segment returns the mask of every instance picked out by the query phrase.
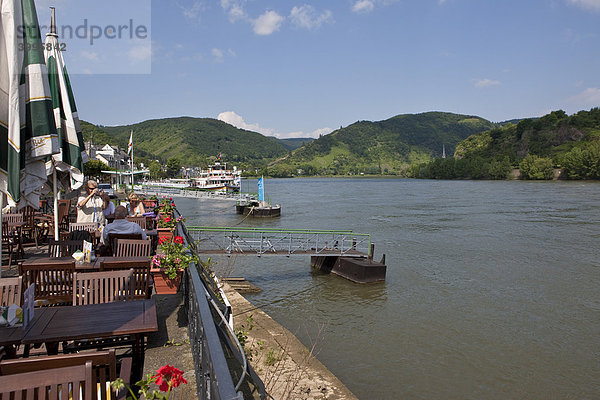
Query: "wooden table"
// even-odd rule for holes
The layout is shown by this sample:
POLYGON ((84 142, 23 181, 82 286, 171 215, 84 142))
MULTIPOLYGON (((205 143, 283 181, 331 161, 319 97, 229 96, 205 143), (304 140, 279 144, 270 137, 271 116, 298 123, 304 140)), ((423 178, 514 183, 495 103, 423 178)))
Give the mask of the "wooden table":
POLYGON ((80 264, 76 263, 72 257, 60 257, 54 258, 45 256, 47 257, 33 257, 23 261, 22 265, 25 267, 28 266, 45 266, 60 265, 65 264, 71 262, 75 262, 75 268, 78 272, 80 270, 84 272, 86 271, 90 272, 99 270, 99 263, 97 263, 97 259, 89 263, 84 263, 80 264))
POLYGON ((49 354, 58 354, 58 342, 74 340, 106 338, 117 336, 132 336, 136 339, 133 346, 133 361, 141 375, 144 359, 144 336, 149 333, 158 331, 156 308, 154 299, 123 301, 108 303, 77 306, 35 308, 34 318, 21 340, 22 344, 36 344, 45 343, 49 354))

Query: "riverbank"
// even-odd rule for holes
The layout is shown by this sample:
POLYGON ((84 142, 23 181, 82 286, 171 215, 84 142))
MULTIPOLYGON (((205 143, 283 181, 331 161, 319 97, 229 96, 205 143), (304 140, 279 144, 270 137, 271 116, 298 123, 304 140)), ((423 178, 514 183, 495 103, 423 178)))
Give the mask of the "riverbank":
POLYGON ((248 301, 225 282, 224 290, 232 306, 234 318, 234 327, 236 332, 240 332, 245 342, 244 346, 254 369, 263 381, 268 392, 275 400, 286 399, 300 399, 305 400, 318 399, 339 400, 356 399, 358 398, 315 357, 320 344, 317 339, 315 345, 312 349, 306 348, 292 333, 276 322, 268 315, 248 301))

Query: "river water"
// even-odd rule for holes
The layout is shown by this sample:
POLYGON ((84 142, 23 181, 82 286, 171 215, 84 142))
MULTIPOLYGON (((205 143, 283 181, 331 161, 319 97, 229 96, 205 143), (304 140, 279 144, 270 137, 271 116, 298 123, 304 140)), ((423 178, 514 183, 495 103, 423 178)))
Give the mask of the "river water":
POLYGON ((265 189, 272 200, 282 205, 282 217, 274 220, 256 220, 236 215, 232 201, 177 199, 177 206, 187 218, 187 225, 226 226, 234 225, 279 228, 346 229, 373 235, 376 260, 386 253, 388 274, 384 284, 358 285, 336 276, 311 272, 309 257, 249 256, 220 257, 216 268, 228 275, 243 276, 264 290, 247 298, 299 337, 309 347, 316 343, 319 358, 360 399, 600 399, 600 182, 444 181, 389 179, 266 179, 265 189))

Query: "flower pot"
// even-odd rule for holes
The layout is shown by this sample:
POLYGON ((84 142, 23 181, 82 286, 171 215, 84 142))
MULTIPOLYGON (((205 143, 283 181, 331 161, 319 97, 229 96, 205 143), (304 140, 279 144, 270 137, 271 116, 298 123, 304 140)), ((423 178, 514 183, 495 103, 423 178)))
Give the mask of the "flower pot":
POLYGON ((169 228, 157 228, 157 230, 159 242, 161 238, 172 239, 173 237, 173 229, 169 228))
POLYGON ((151 271, 153 278, 154 282, 154 286, 157 294, 176 294, 179 288, 183 271, 180 270, 177 275, 174 279, 169 278, 161 269, 152 268, 151 271))

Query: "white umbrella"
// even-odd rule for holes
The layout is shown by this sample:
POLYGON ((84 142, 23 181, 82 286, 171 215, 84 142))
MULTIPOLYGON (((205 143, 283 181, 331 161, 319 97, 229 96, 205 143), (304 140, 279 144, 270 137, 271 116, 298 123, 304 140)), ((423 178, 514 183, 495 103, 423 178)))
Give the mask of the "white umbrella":
POLYGON ((72 90, 56 32, 55 15, 55 9, 51 8, 52 12, 50 33, 47 34, 44 46, 44 52, 49 78, 55 122, 59 140, 60 153, 53 155, 46 163, 47 174, 53 177, 52 182, 54 197, 54 232, 55 240, 58 240, 58 197, 59 193, 57 181, 57 175, 60 179, 62 188, 66 190, 75 190, 80 188, 84 182, 83 164, 89 160, 86 152, 77 111, 72 90))
MULTIPOLYGON (((41 188, 47 179, 45 164, 45 158, 59 151, 56 129, 53 118, 49 86, 46 67, 43 56, 41 37, 35 7, 33 0, 0 0, 0 192, 6 195, 8 205, 22 208, 29 205, 39 209, 39 199, 41 188)), ((3 194, 0 198, 0 208, 4 207, 3 194)))

